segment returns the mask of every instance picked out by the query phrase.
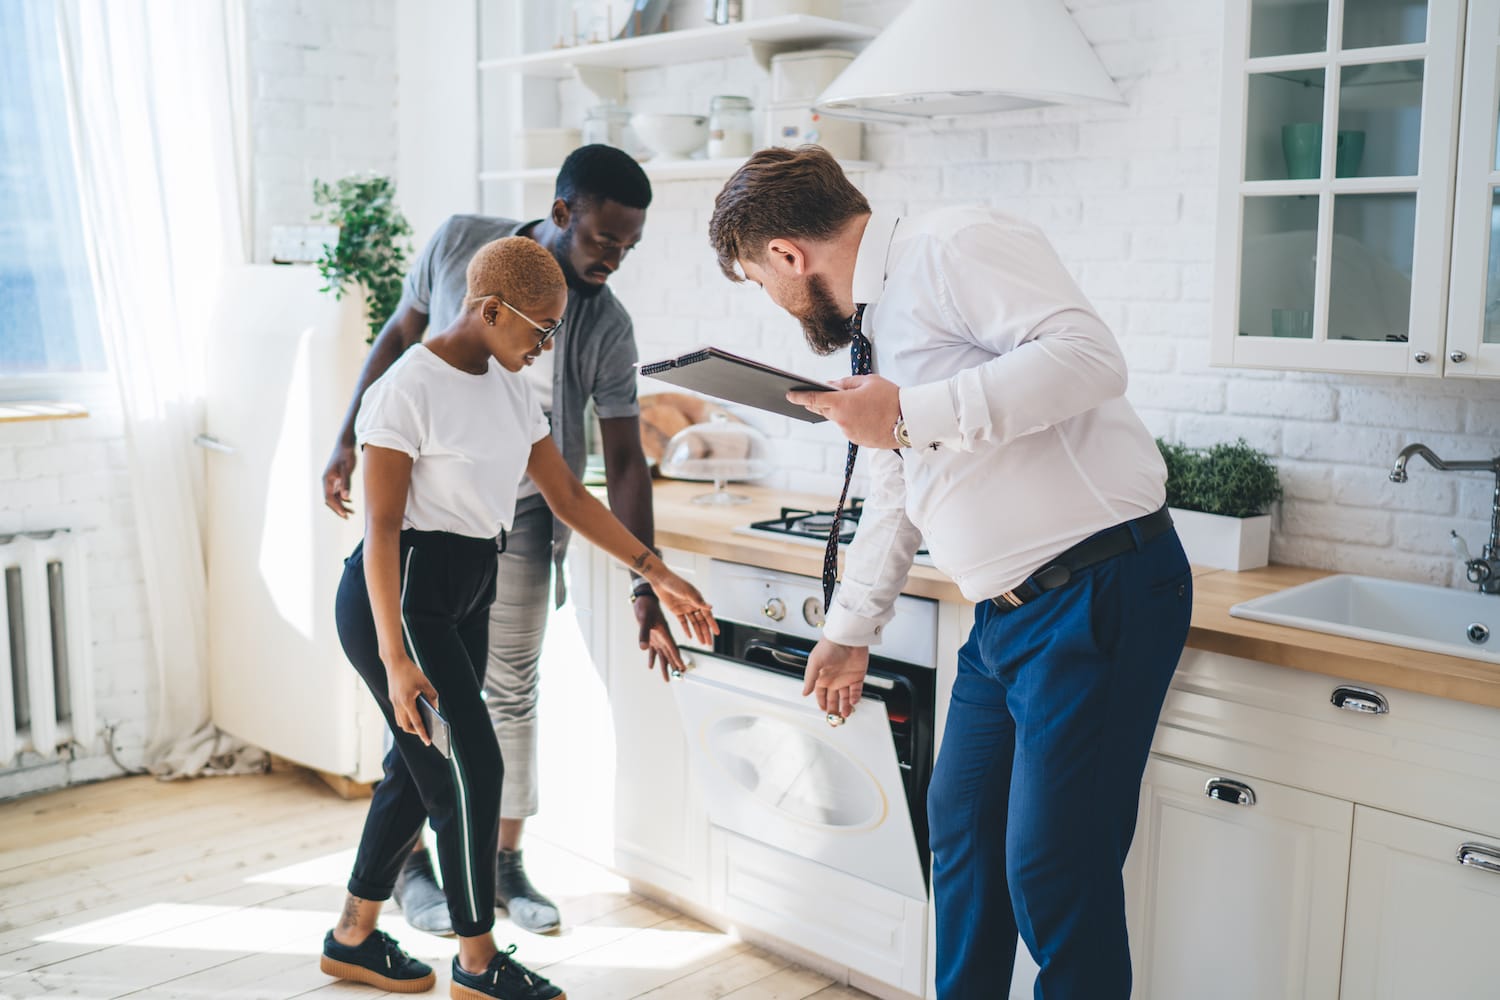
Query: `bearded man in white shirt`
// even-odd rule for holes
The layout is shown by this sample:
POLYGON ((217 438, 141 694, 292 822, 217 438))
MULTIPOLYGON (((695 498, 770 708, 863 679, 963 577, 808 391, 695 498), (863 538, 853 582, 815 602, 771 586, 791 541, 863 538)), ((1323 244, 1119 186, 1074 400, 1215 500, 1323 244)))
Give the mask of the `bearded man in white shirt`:
POLYGON ((871 646, 878 643, 920 543, 976 606, 974 627, 960 654, 945 734, 928 797, 937 928, 937 984, 942 1000, 989 1000, 1008 991, 1017 932, 1039 965, 1038 996, 1050 1000, 1128 1000, 1131 984, 1121 870, 1133 836, 1141 776, 1166 689, 1184 645, 1191 612, 1192 575, 1164 505, 1165 466, 1151 437, 1125 398, 1126 368, 1118 345, 1041 233, 1028 223, 980 208, 948 208, 903 218, 874 212, 826 150, 809 147, 760 150, 728 181, 716 200, 709 235, 727 277, 755 282, 801 323, 812 350, 826 354, 850 345, 857 375, 834 383, 839 391, 794 393, 788 398, 832 420, 867 456, 870 490, 821 639, 809 660, 804 686, 822 710, 847 717, 859 701, 871 646))

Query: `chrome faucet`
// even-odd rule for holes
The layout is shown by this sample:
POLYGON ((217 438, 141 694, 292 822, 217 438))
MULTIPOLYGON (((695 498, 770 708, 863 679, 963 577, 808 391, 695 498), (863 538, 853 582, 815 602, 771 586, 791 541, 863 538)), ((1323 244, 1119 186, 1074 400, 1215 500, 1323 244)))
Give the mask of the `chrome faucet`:
POLYGON ((1472 557, 1466 544, 1456 531, 1449 532, 1455 547, 1463 561, 1468 581, 1476 584, 1481 593, 1500 594, 1500 456, 1487 460, 1463 461, 1444 461, 1423 444, 1414 443, 1401 450, 1389 475, 1391 481, 1399 484, 1407 481, 1406 465, 1411 457, 1420 456, 1436 469, 1443 471, 1485 471, 1494 474, 1496 479, 1492 502, 1489 537, 1479 558, 1472 557))

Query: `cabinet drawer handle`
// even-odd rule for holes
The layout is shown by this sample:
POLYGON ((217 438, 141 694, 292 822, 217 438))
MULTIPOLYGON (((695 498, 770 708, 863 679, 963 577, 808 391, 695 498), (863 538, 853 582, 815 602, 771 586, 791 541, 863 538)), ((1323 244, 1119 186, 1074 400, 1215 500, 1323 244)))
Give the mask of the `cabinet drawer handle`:
POLYGON ((1500 874, 1500 849, 1474 843, 1466 843, 1459 846, 1456 857, 1460 864, 1489 872, 1500 874))
POLYGON ((1220 777, 1209 779, 1205 785, 1205 793, 1207 797, 1219 801, 1242 806, 1253 806, 1256 801, 1255 793, 1249 785, 1235 780, 1220 777))
POLYGON ((1356 687, 1340 686, 1335 688, 1330 699, 1332 704, 1340 709, 1363 714, 1380 715, 1390 713, 1387 699, 1377 691, 1356 687))

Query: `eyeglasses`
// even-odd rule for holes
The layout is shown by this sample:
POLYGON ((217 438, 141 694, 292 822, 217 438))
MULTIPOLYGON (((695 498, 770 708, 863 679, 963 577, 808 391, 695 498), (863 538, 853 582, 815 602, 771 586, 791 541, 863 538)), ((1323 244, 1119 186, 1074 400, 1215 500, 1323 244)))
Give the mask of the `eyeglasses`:
POLYGON ((501 304, 520 317, 537 330, 540 336, 536 346, 540 348, 546 345, 559 331, 564 322, 562 318, 549 327, 544 327, 531 318, 502 299, 501 304))

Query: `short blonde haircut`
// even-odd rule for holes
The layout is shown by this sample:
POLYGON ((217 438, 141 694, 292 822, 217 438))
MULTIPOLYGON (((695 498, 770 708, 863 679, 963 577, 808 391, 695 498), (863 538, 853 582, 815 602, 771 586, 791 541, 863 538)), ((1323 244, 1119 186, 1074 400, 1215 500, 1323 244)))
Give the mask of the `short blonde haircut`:
POLYGON ((567 287, 562 270, 550 252, 532 239, 520 236, 511 236, 495 240, 482 246, 471 259, 465 272, 469 305, 496 294, 503 300, 519 307, 539 306, 549 302, 567 287))

